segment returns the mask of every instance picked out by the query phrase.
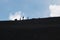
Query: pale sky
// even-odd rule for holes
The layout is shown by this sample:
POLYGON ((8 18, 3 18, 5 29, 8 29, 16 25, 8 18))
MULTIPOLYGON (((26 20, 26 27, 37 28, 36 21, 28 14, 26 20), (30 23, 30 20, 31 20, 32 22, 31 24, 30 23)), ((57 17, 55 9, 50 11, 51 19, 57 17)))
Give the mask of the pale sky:
MULTIPOLYGON (((10 17, 10 14, 15 14, 16 12, 18 13, 19 12, 21 11, 21 14, 24 15, 25 17, 29 17, 29 18, 39 18, 40 17, 40 18, 44 18, 44 17, 50 17, 52 13, 53 14, 53 12, 52 11, 54 11, 54 10, 52 10, 52 7, 54 7, 54 5, 56 5, 56 8, 55 11, 56 11, 56 13, 54 12, 56 14, 57 12, 56 9, 58 10, 60 10, 60 9, 57 8, 58 7, 58 5, 60 6, 60 0, 0 0, 0 20, 9 20, 10 18, 9 18, 10 17), (52 6, 51 9, 49 8, 51 4, 52 6)), ((59 8, 60 8, 60 7, 59 8)))

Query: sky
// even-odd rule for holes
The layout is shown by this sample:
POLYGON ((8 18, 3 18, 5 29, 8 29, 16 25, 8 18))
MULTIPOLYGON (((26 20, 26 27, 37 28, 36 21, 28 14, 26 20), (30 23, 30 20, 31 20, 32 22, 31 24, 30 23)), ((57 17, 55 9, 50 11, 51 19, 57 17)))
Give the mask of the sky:
POLYGON ((16 18, 19 19, 21 16, 24 16, 26 19, 28 16, 29 18, 44 18, 44 17, 56 16, 56 13, 57 15, 60 13, 59 10, 60 10, 60 0, 0 0, 0 20, 12 20, 16 18), (59 13, 58 12, 59 12, 59 13), (58 14, 57 13, 58 13, 58 14), (55 14, 55 15, 54 15, 55 14))

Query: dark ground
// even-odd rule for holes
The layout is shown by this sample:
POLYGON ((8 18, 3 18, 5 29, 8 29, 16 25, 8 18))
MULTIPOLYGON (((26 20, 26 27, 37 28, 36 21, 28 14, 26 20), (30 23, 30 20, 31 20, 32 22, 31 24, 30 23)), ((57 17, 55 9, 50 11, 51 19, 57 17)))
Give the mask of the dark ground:
POLYGON ((0 40, 56 40, 60 39, 60 20, 59 22, 60 18, 50 18, 48 19, 42 19, 34 20, 36 19, 31 20, 19 21, 0 21, 0 40))

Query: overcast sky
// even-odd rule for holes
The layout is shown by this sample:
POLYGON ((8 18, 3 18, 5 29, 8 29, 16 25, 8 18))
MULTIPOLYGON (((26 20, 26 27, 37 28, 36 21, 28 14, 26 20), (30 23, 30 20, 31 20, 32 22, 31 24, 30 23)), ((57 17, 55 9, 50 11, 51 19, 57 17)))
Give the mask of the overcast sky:
POLYGON ((11 13, 12 14, 16 13, 20 12, 22 12, 20 13, 26 17, 32 18, 45 17, 49 17, 51 13, 51 10, 53 9, 49 9, 49 6, 52 5, 52 6, 57 5, 55 6, 60 5, 60 0, 0 0, 0 20, 8 20, 11 13))

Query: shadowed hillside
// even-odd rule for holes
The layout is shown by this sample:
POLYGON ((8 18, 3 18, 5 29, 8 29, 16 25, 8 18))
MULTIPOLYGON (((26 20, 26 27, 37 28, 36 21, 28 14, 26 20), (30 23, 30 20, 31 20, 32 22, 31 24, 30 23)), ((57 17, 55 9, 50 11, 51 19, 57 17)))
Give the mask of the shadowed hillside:
POLYGON ((20 20, 10 21, 12 20, 8 21, 0 21, 0 39, 3 40, 52 40, 59 39, 60 37, 59 38, 60 34, 59 36, 60 32, 60 17, 51 17, 47 18, 42 18, 32 19, 20 20))

